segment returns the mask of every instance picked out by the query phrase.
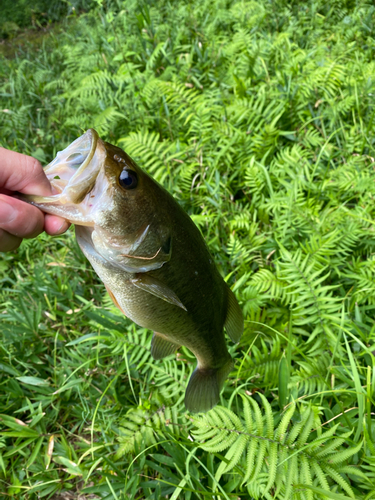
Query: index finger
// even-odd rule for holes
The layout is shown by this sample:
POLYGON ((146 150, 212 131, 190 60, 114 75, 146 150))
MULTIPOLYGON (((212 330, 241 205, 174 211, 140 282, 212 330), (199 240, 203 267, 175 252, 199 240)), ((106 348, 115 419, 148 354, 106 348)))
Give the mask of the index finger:
POLYGON ((40 163, 35 158, 12 151, 0 147, 0 186, 10 191, 18 191, 27 194, 31 194, 43 196, 47 196, 51 194, 51 186, 46 176, 40 163))

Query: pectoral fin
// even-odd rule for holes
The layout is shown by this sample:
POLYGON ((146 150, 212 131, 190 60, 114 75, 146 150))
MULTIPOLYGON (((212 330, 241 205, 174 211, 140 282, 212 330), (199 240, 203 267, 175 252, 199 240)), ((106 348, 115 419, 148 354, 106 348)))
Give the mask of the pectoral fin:
POLYGON ((161 359, 165 357, 174 353, 180 346, 169 341, 165 339, 158 333, 154 332, 151 344, 151 353, 152 357, 156 360, 161 359))
POLYGON ((232 292, 229 287, 227 289, 228 297, 227 314, 225 322, 225 327, 228 334, 232 341, 236 343, 240 340, 244 328, 244 324, 243 315, 236 298, 233 292, 232 292))
POLYGON ((145 273, 140 273, 135 276, 137 277, 130 280, 132 284, 141 289, 163 300, 179 307, 186 311, 187 310, 173 290, 172 290, 159 280, 145 273))

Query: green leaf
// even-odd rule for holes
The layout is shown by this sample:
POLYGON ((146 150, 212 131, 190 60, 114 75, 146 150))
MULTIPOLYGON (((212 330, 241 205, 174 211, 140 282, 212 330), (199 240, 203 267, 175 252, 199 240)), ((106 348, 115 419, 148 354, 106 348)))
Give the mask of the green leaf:
POLYGON ((334 500, 352 500, 352 497, 348 497, 344 495, 325 490, 324 489, 309 485, 303 484, 295 484, 294 487, 296 489, 308 489, 324 497, 334 500))
POLYGON ((9 365, 4 363, 0 363, 0 371, 3 371, 13 376, 19 376, 20 374, 18 370, 17 370, 13 367, 9 365))
POLYGON ((358 407, 358 413, 359 411, 357 429, 355 434, 354 441, 357 442, 359 438, 363 428, 364 403, 365 398, 365 394, 363 390, 356 364, 351 350, 348 343, 345 333, 343 333, 351 368, 352 370, 352 375, 357 395, 358 407))
POLYGON ((36 443, 30 456, 28 459, 27 463, 27 467, 30 467, 35 461, 40 451, 40 449, 44 440, 44 438, 45 437, 41 436, 36 443))
POLYGON ((33 430, 34 429, 25 428, 24 430, 20 431, 5 431, 0 432, 0 435, 6 437, 4 438, 11 437, 19 437, 32 438, 36 438, 40 437, 38 432, 33 430))
POLYGON ((29 376, 24 376, 20 377, 16 377, 17 379, 18 380, 23 383, 28 385, 39 386, 48 386, 50 385, 48 381, 37 377, 29 376))
POLYGON ((289 395, 288 391, 289 377, 289 369, 288 362, 285 356, 283 356, 280 361, 279 370, 279 404, 281 409, 283 409, 287 403, 289 395))
POLYGON ((91 340, 96 340, 96 341, 100 340, 104 340, 112 337, 107 334, 103 334, 99 335, 96 333, 90 333, 82 336, 66 344, 67 347, 70 346, 76 345, 91 340))
POLYGON ((53 395, 59 394, 68 390, 74 387, 78 386, 85 382, 81 379, 75 379, 71 380, 61 387, 54 392, 53 391, 53 395))
POLYGON ((66 469, 68 473, 74 475, 78 476, 82 476, 83 472, 81 468, 77 464, 70 460, 66 458, 61 456, 58 456, 53 458, 53 460, 55 463, 63 465, 66 469))

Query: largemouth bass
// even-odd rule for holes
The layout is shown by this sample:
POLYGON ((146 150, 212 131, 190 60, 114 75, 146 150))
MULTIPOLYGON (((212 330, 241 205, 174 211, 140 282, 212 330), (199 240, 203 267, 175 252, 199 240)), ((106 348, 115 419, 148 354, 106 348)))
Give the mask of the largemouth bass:
POLYGON ((147 174, 121 149, 101 140, 95 130, 90 129, 63 151, 46 167, 45 172, 52 185, 55 195, 49 197, 27 196, 28 201, 45 212, 63 217, 75 225, 76 237, 80 247, 102 281, 116 306, 136 324, 154 331, 150 350, 155 360, 171 354, 183 344, 197 357, 197 366, 190 379, 185 393, 185 407, 192 412, 205 412, 217 404, 223 384, 233 365, 226 346, 224 328, 232 341, 239 342, 243 329, 243 318, 241 310, 234 295, 217 270, 199 231, 190 218, 168 192, 147 174))

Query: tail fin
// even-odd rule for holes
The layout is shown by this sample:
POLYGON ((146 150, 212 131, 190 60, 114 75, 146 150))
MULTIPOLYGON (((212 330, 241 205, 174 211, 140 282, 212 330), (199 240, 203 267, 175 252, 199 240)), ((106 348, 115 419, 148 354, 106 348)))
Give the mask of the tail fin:
POLYGON ((221 368, 201 368, 197 367, 192 374, 187 387, 185 395, 185 406, 187 410, 194 413, 199 412, 206 412, 213 408, 218 402, 220 397, 220 393, 224 382, 227 376, 233 367, 233 362, 230 358, 221 368))

